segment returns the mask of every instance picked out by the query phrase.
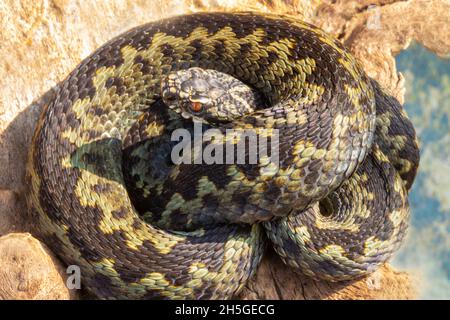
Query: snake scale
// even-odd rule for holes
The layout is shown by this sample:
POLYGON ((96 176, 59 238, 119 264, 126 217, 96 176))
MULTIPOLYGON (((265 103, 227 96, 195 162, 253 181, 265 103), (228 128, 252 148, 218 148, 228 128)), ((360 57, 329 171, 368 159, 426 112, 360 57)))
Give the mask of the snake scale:
POLYGON ((199 13, 174 17, 139 26, 106 43, 78 65, 59 86, 53 100, 46 106, 38 122, 29 156, 27 175, 29 186, 27 201, 39 235, 66 264, 80 266, 83 285, 98 297, 106 299, 186 298, 203 299, 229 298, 238 293, 257 268, 268 238, 285 263, 304 274, 319 279, 334 281, 354 279, 373 271, 388 259, 401 243, 407 229, 409 210, 407 196, 418 168, 419 154, 414 130, 400 104, 364 73, 360 64, 341 43, 314 26, 287 16, 241 12, 231 13, 199 13), (161 99, 161 82, 175 72, 195 67, 214 70, 231 76, 259 93, 267 104, 228 123, 209 123, 211 127, 254 130, 269 137, 276 130, 279 134, 279 162, 275 164, 260 156, 256 164, 175 164, 165 161, 171 147, 170 133, 181 127, 192 128, 192 120, 171 111, 161 99))

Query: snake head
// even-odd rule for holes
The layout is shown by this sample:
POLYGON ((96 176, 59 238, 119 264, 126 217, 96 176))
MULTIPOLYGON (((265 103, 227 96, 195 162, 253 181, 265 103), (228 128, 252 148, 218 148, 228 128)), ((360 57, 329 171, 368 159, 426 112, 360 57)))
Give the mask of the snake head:
POLYGON ((228 74, 209 69, 203 69, 195 67, 187 69, 175 71, 170 73, 161 80, 161 96, 164 103, 170 108, 184 117, 208 123, 221 122, 227 122, 244 115, 254 107, 250 106, 243 106, 246 102, 246 95, 250 96, 252 94, 249 88, 239 81, 228 74))
POLYGON ((164 102, 171 109, 179 113, 186 118, 197 118, 202 120, 208 118, 210 114, 214 114, 217 110, 220 97, 226 94, 222 84, 217 80, 206 70, 198 68, 191 68, 189 69, 176 71, 171 73, 162 80, 161 85, 161 95, 164 102))

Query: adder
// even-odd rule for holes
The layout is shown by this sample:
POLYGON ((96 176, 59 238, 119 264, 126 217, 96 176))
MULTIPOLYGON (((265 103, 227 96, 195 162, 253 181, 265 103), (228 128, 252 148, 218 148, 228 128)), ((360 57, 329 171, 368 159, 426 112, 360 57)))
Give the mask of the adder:
POLYGON ((40 236, 66 264, 79 265, 84 286, 102 299, 132 298, 206 299, 229 298, 238 293, 257 268, 263 252, 266 235, 284 261, 306 275, 329 281, 355 279, 373 271, 388 259, 401 243, 407 228, 409 211, 407 195, 417 171, 419 154, 414 130, 401 105, 364 72, 361 65, 340 42, 314 26, 287 16, 243 12, 239 13, 199 13, 160 20, 133 29, 108 42, 83 61, 65 79, 39 119, 29 156, 27 175, 30 187, 26 200, 40 236), (274 163, 260 156, 256 164, 173 164, 164 160, 170 146, 168 135, 181 124, 190 129, 191 114, 212 127, 254 131, 269 137, 278 132, 279 163, 274 163), (177 79, 177 72, 192 68, 213 70, 236 79, 235 84, 257 92, 253 106, 241 113, 232 113, 231 120, 215 109, 205 118, 194 113, 204 108, 207 100, 196 99, 184 119, 166 105, 187 97, 177 95, 163 98, 162 83, 177 79), (130 181, 143 194, 137 195, 126 188, 130 181), (152 153, 141 154, 148 142, 152 153), (150 203, 151 208, 139 207, 150 203))

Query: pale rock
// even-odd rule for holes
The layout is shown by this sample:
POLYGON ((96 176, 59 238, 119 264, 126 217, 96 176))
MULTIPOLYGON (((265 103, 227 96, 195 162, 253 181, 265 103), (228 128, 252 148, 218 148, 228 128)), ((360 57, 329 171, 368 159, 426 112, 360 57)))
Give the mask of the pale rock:
POLYGON ((18 299, 35 300, 71 299, 76 298, 77 293, 72 290, 67 289, 63 275, 65 274, 64 269, 61 264, 46 247, 46 246, 28 233, 11 233, 4 236, 0 237, 0 299, 14 300, 18 299))

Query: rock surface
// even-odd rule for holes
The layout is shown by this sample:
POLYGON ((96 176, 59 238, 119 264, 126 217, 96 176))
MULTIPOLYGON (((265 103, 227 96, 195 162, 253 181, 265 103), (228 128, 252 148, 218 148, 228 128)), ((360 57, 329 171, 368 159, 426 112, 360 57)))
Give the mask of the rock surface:
POLYGON ((27 233, 11 233, 0 238, 0 299, 24 299, 28 300, 57 299, 66 299, 75 298, 75 292, 67 289, 63 275, 65 274, 62 265, 44 245, 27 233))
POLYGON ((23 219, 21 215, 26 209, 18 194, 11 190, 0 190, 0 236, 9 232, 15 231, 19 229, 24 224, 23 219))
POLYGON ((325 5, 318 9, 318 20, 314 22, 326 30, 333 33, 351 50, 353 54, 361 60, 367 73, 372 77, 376 79, 395 96, 400 102, 404 104, 404 83, 403 78, 397 71, 394 57, 402 50, 406 49, 412 41, 417 41, 438 55, 444 56, 450 52, 450 32, 442 30, 442 26, 449 25, 450 17, 450 2, 438 0, 425 1, 421 0, 415 1, 394 1, 339 1, 332 5, 325 5))
MULTIPOLYGON (((225 0, 119 1, 89 2, 73 0, 58 0, 24 1, 4 0, 0 6, 0 54, 3 59, 0 69, 0 169, 0 236, 15 231, 29 231, 33 221, 28 221, 23 199, 26 155, 40 110, 52 96, 52 90, 81 60, 107 40, 134 26, 166 16, 194 11, 228 10, 257 10, 293 14, 321 27, 343 41, 364 64, 367 72, 388 88, 399 100, 403 102, 404 88, 402 75, 397 74, 394 57, 413 40, 417 40, 438 54, 443 55, 450 53, 450 34, 447 28, 442 28, 450 19, 450 4, 447 0, 373 1, 362 1, 242 0, 225 0)), ((242 294, 241 298, 282 298, 286 299, 335 298, 406 298, 415 296, 408 276, 386 267, 377 273, 380 277, 381 289, 368 285, 372 278, 349 284, 333 286, 317 283, 294 274, 270 253, 264 260, 256 278, 242 294)), ((29 236, 12 234, 1 238, 0 256, 22 258, 24 268, 18 268, 13 264, 0 270, 0 297, 12 298, 69 298, 68 293, 58 287, 58 280, 53 284, 48 280, 58 278, 48 257, 41 255, 45 249, 34 239, 29 236), (25 286, 16 282, 4 286, 2 279, 19 279, 35 279, 25 286), (41 289, 42 283, 55 286, 51 290, 41 289), (32 264, 46 267, 35 269, 32 264), (46 281, 43 275, 50 276, 46 281)))

